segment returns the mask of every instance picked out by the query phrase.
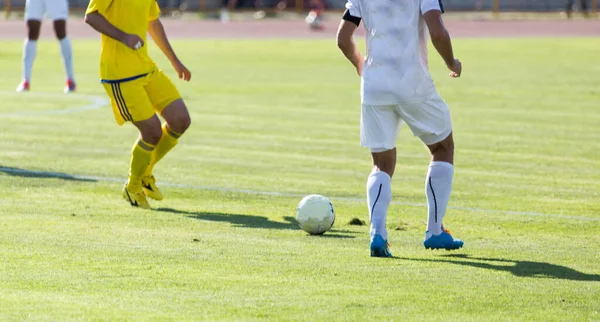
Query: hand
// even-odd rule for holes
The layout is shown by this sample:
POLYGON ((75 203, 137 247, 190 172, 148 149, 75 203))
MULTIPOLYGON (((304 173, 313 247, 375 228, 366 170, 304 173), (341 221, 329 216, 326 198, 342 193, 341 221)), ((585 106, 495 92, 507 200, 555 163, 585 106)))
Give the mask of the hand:
POLYGON ((451 71, 449 75, 454 78, 458 78, 461 76, 462 70, 462 66, 461 62, 457 59, 455 59, 453 63, 451 65, 447 65, 448 69, 451 71))
POLYGON ((180 79, 182 79, 186 81, 190 81, 192 76, 190 71, 179 61, 178 60, 173 63, 172 64, 178 75, 180 79))
POLYGON ((123 40, 122 42, 131 49, 136 50, 140 49, 144 44, 144 42, 142 38, 135 34, 127 34, 123 40))

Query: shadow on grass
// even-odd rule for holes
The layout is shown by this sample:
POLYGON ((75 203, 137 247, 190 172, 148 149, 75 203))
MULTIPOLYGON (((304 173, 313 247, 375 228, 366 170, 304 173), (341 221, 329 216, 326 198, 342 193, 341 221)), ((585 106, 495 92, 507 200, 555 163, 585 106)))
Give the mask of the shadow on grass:
POLYGON ((437 259, 396 258, 402 260, 429 262, 439 262, 474 267, 499 271, 504 271, 509 272, 518 277, 546 278, 553 279, 560 279, 576 281, 591 281, 600 282, 600 275, 596 274, 587 274, 568 267, 547 263, 540 262, 512 260, 495 258, 475 257, 471 257, 465 254, 451 254, 440 256, 444 259, 437 259))
POLYGON ((4 167, 0 166, 0 173, 4 173, 8 175, 13 176, 27 178, 36 178, 45 179, 50 178, 61 179, 69 181, 90 182, 96 182, 97 180, 91 178, 79 177, 64 173, 56 172, 35 171, 18 168, 10 167, 4 167))
MULTIPOLYGON (((229 223, 235 227, 250 228, 275 229, 284 230, 300 230, 297 223, 293 217, 289 216, 283 217, 285 222, 281 222, 273 221, 266 217, 249 215, 208 212, 195 212, 180 210, 169 208, 159 208, 154 211, 185 215, 187 217, 199 220, 229 223)), ((356 238, 348 234, 355 234, 357 233, 349 230, 340 230, 332 229, 325 234, 314 237, 319 238, 356 238)))

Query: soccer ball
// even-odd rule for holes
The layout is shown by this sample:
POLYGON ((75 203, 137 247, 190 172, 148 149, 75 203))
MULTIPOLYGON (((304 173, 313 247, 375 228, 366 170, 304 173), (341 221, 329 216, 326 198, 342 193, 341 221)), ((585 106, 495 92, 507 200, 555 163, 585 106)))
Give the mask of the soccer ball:
POLYGON ((335 219, 335 214, 333 206, 329 199, 321 195, 313 194, 314 195, 309 195, 303 198, 299 204, 296 211, 296 219, 301 229, 312 235, 320 235, 326 232, 333 226, 335 219))

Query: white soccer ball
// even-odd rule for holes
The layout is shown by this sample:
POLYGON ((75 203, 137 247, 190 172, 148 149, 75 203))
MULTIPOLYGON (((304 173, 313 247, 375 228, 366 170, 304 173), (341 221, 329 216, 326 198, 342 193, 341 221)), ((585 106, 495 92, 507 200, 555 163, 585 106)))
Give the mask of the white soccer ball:
POLYGON ((329 199, 321 195, 313 194, 314 195, 309 195, 303 198, 299 204, 296 211, 296 219, 301 229, 312 235, 319 235, 324 233, 330 229, 333 225, 335 220, 335 214, 333 206, 329 199))

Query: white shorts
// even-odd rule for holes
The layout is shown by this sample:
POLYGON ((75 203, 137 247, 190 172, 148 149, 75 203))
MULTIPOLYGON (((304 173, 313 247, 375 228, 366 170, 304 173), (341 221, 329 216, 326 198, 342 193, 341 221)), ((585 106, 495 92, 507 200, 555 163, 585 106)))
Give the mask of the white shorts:
POLYGON ((431 98, 420 103, 406 103, 395 105, 363 105, 361 116, 361 146, 369 148, 374 152, 381 152, 392 149, 396 146, 397 137, 403 123, 407 123, 414 135, 418 137, 427 145, 431 145, 443 141, 452 131, 451 119, 449 109, 447 105, 439 95, 436 95, 431 98))
POLYGON ((25 20, 43 20, 45 13, 48 19, 55 20, 67 20, 69 13, 69 9, 68 0, 26 0, 25 13, 25 20))

